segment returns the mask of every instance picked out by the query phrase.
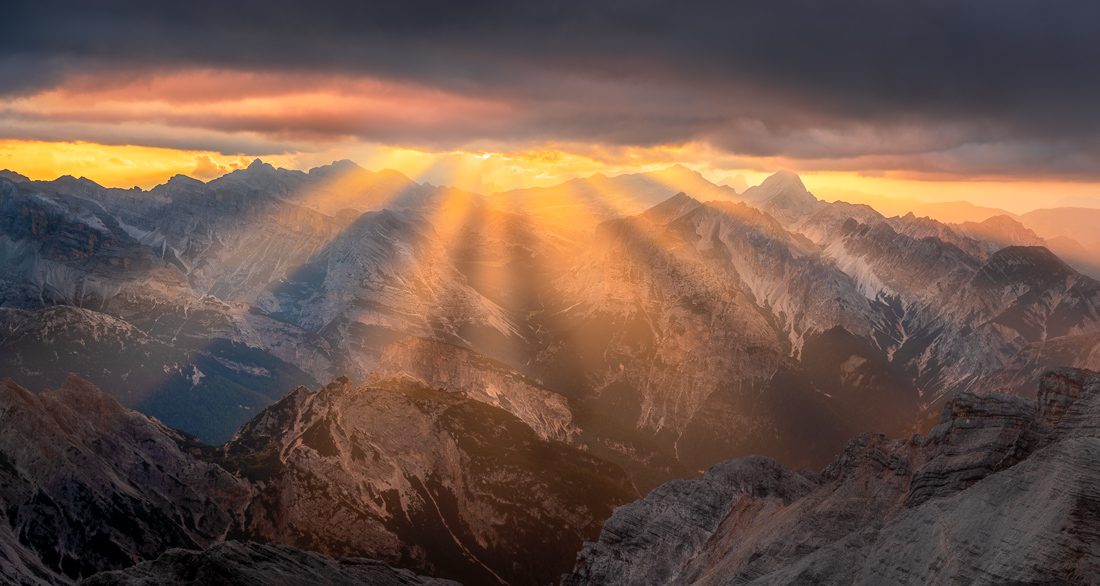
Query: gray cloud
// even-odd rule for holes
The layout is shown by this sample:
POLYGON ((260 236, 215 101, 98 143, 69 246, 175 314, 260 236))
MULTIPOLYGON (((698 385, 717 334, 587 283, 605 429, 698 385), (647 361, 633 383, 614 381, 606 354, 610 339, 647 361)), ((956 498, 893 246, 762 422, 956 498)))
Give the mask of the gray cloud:
MULTIPOLYGON (((971 171, 1089 177, 1097 174, 1100 89, 1100 4, 1086 1, 1008 0, 801 0, 669 2, 655 0, 527 3, 505 1, 368 3, 364 2, 208 1, 165 3, 131 1, 69 2, 15 0, 0 26, 0 92, 14 95, 49 86, 73 71, 158 70, 195 66, 267 71, 324 71, 408 81, 517 104, 523 114, 509 125, 476 120, 448 130, 342 126, 302 131, 351 133, 367 139, 424 144, 485 140, 586 140, 621 145, 644 145, 702 140, 738 154, 828 161, 907 157, 962 174, 971 171)), ((233 131, 268 131, 239 121, 211 121, 233 131)))

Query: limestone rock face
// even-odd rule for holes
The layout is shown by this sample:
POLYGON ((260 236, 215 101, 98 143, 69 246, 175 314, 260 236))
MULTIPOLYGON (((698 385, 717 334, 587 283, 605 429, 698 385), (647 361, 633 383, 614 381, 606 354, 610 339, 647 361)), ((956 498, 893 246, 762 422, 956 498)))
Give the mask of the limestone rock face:
POLYGON ((224 448, 224 464, 252 480, 257 494, 247 511, 240 535, 312 550, 336 557, 372 557, 427 573, 479 584, 540 584, 552 580, 568 568, 583 540, 594 538, 613 508, 637 495, 622 469, 562 443, 545 441, 519 419, 505 411, 456 393, 429 389, 407 379, 354 386, 344 379, 315 392, 299 388, 246 425, 224 448))
POLYGON ((330 586, 459 586, 452 581, 419 576, 407 570, 397 569, 377 561, 360 558, 335 561, 315 553, 307 552, 284 546, 230 541, 217 544, 203 551, 176 549, 170 550, 154 560, 141 563, 129 569, 97 574, 81 583, 90 586, 175 586, 213 584, 232 584, 236 586, 289 586, 305 584, 314 584, 330 586))
POLYGON ((641 576, 653 576, 646 584, 816 584, 1091 583, 1100 572, 1100 487, 1100 426, 1100 375, 1079 369, 1056 369, 1043 376, 1036 402, 996 395, 959 394, 945 405, 942 422, 929 433, 904 442, 873 435, 860 436, 816 479, 774 466, 772 475, 740 475, 741 490, 731 490, 727 471, 761 466, 757 460, 738 460, 714 468, 698 479, 664 485, 639 502, 616 510, 597 542, 586 544, 566 584, 631 584, 641 576))

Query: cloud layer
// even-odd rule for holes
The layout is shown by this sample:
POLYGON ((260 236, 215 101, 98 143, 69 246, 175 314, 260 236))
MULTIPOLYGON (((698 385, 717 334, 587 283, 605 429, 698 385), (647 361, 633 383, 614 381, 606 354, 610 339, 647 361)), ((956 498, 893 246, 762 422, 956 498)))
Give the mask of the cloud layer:
POLYGON ((636 147, 704 142, 732 156, 776 158, 816 169, 900 170, 933 175, 1018 175, 1094 179, 1100 168, 1100 41, 1100 3, 998 0, 943 1, 803 0, 683 2, 600 0, 585 3, 484 1, 403 3, 248 1, 165 3, 128 1, 64 2, 16 0, 0 27, 0 124, 9 139, 78 131, 88 140, 138 141, 163 147, 185 135, 212 151, 257 153, 314 148, 349 139, 439 149, 482 144, 534 144, 551 141, 636 147))

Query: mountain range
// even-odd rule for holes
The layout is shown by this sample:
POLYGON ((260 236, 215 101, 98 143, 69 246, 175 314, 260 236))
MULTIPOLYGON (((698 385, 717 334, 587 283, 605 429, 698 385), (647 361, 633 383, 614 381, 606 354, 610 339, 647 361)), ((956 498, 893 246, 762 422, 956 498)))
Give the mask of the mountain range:
MULTIPOLYGON (((184 583, 190 565, 262 582, 265 568, 346 583, 368 580, 523 584, 552 582, 573 568, 568 584, 629 580, 634 570, 670 583, 840 581, 845 560, 859 559, 868 583, 910 571, 893 560, 902 553, 944 568, 933 535, 904 538, 937 514, 988 520, 998 512, 980 505, 1016 484, 1031 492, 1005 496, 1009 503, 1043 497, 1043 475, 1060 475, 1076 488, 1092 479, 1089 412, 1096 381, 1082 369, 1100 369, 1100 294, 1086 213, 1057 209, 949 223, 912 213, 887 216, 868 205, 818 199, 794 173, 783 171, 740 193, 680 166, 654 173, 577 179, 556 187, 483 195, 416 182, 393 171, 370 172, 346 161, 301 172, 257 162, 207 183, 179 175, 148 191, 105 188, 83 178, 32 181, 11 172, 0 175, 0 377, 8 378, 0 407, 0 495, 8 520, 0 525, 6 579, 20 583, 184 583), (691 526, 669 525, 668 509, 691 526)), ((1091 571, 1088 540, 1051 539, 1043 556, 1051 575, 1071 582, 1091 571)), ((1043 536, 1085 530, 1095 494, 1074 488, 1051 502, 1070 511, 1071 526, 1042 528, 1043 536)), ((963 574, 992 564, 961 524, 945 529, 978 557, 952 560, 963 574)), ((980 576, 1024 580, 1037 576, 1009 563, 980 576)), ((1016 524, 985 536, 1023 548, 1016 524)))

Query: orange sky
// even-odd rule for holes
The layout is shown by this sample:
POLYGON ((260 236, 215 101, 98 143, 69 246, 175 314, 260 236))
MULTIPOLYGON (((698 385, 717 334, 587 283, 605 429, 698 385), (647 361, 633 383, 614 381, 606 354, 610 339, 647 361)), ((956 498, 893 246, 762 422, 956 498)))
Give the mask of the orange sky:
POLYGON ((0 166, 40 180, 66 174, 85 176, 106 186, 149 188, 180 172, 206 181, 247 164, 258 156, 277 166, 305 169, 347 157, 369 169, 393 168, 417 180, 483 192, 530 186, 547 186, 596 173, 615 174, 650 171, 678 163, 699 171, 713 181, 722 182, 741 174, 751 186, 775 170, 786 167, 800 173, 808 187, 830 193, 849 191, 936 201, 964 200, 1017 212, 1068 204, 1100 206, 1100 187, 1095 183, 1023 177, 965 177, 908 170, 903 156, 818 160, 744 156, 699 142, 660 146, 622 146, 552 142, 529 136, 487 139, 476 137, 511 132, 531 116, 504 97, 482 98, 415 84, 367 78, 305 73, 268 73, 203 69, 188 69, 152 74, 76 74, 37 92, 0 99, 0 166))
MULTIPOLYGON (((266 155, 261 158, 277 166, 304 169, 348 157, 368 169, 392 168, 418 180, 484 192, 527 186, 550 186, 575 177, 604 173, 609 175, 656 170, 678 162, 694 169, 716 182, 725 182, 740 174, 751 185, 759 183, 773 168, 726 168, 713 165, 705 149, 689 147, 660 147, 610 150, 572 145, 548 145, 544 148, 513 152, 456 150, 439 152, 347 142, 319 151, 266 155)), ((52 179, 65 174, 87 177, 105 186, 149 188, 178 173, 208 180, 247 165, 255 157, 240 155, 227 155, 212 151, 74 142, 0 140, 0 168, 12 169, 33 179, 52 179)), ((799 170, 806 185, 827 197, 845 191, 936 201, 967 201, 1017 212, 1060 205, 1100 205, 1100 188, 1094 183, 1057 181, 991 180, 958 181, 913 179, 901 173, 867 177, 854 173, 799 170)))

